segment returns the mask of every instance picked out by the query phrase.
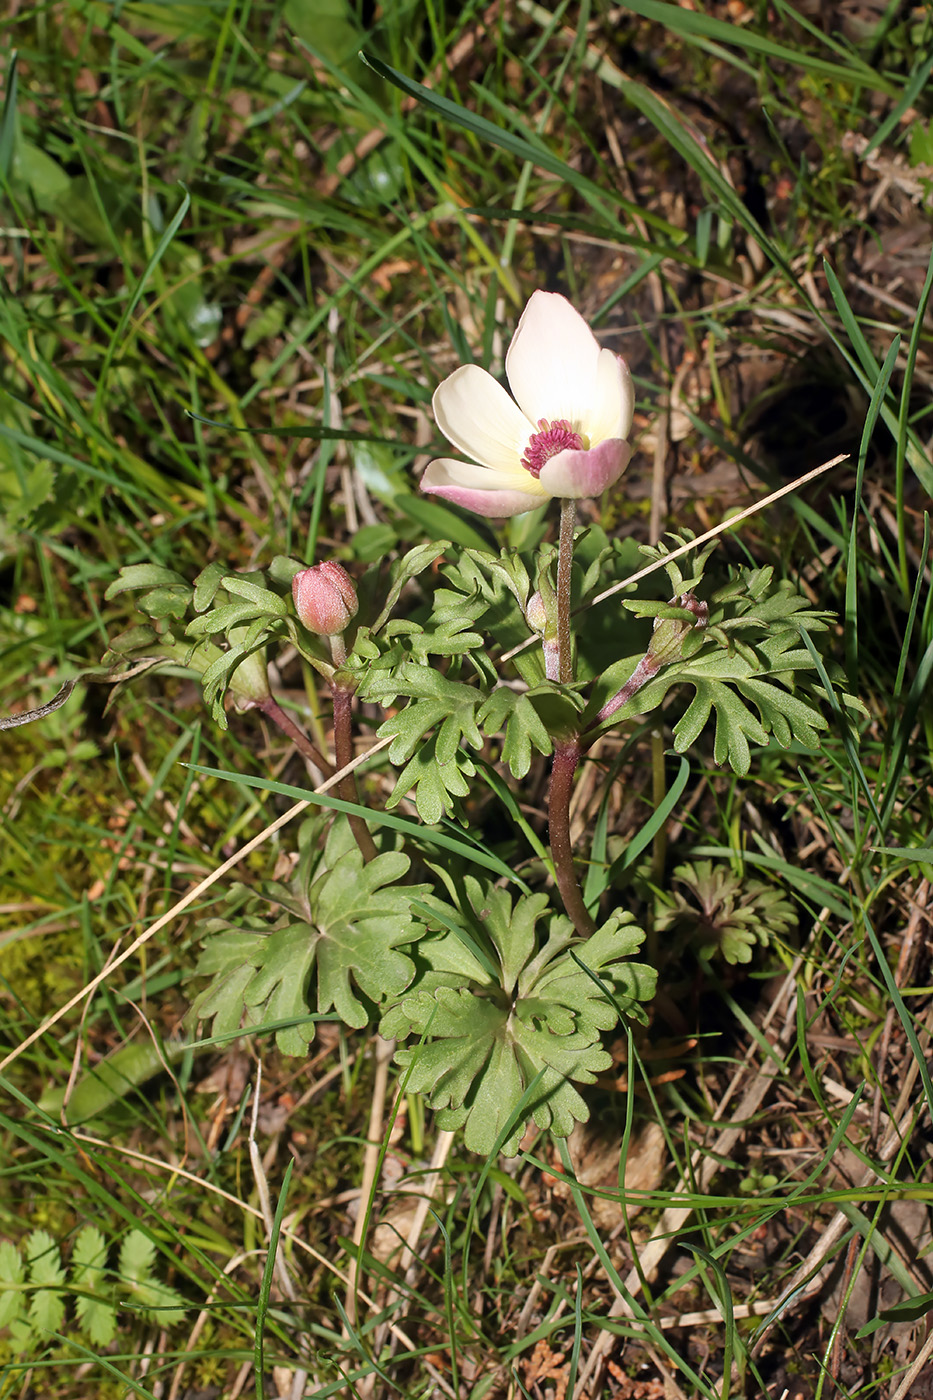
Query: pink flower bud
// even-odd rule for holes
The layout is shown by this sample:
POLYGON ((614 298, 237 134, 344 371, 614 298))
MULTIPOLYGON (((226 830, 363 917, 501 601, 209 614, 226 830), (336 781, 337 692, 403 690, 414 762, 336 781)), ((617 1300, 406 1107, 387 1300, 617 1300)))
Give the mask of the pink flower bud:
POLYGON ((292 580, 292 592, 298 618, 309 631, 321 636, 334 636, 342 634, 358 610, 358 600, 353 581, 343 567, 334 561, 327 561, 299 572, 292 580))

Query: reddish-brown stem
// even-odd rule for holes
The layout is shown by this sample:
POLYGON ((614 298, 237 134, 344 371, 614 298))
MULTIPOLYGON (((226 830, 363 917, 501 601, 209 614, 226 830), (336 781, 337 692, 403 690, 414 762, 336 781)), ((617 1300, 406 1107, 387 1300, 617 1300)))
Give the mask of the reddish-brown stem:
POLYGON ((336 770, 319 751, 303 731, 281 707, 273 697, 270 695, 256 704, 256 708, 260 709, 294 744, 301 754, 317 767, 325 778, 331 777, 336 770))
POLYGON ((553 759, 549 803, 549 838, 558 886, 564 906, 578 934, 585 937, 595 932, 595 924, 586 909, 574 867, 570 831, 570 803, 574 777, 581 753, 580 740, 575 737, 555 743, 553 759))
POLYGON ((607 720, 627 703, 650 680, 654 678, 661 666, 661 662, 649 652, 638 663, 628 682, 602 707, 590 728, 594 728, 607 720))
MULTIPOLYGON (((352 730, 352 691, 335 682, 331 686, 334 711, 334 739, 337 768, 342 768, 351 762, 353 755, 352 730)), ((353 834, 364 860, 368 861, 378 854, 369 830, 362 818, 351 814, 348 819, 353 834)), ((338 788, 340 797, 346 802, 360 803, 353 774, 349 773, 341 781, 338 788)))

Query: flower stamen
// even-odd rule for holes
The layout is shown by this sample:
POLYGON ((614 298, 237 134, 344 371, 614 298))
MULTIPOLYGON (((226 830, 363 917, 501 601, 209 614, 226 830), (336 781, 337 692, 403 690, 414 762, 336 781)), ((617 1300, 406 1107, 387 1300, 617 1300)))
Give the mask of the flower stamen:
POLYGON ((530 436, 520 463, 535 479, 539 478, 542 469, 548 460, 564 450, 584 450, 586 446, 583 436, 575 431, 567 420, 561 419, 550 422, 543 418, 538 421, 538 431, 530 436))

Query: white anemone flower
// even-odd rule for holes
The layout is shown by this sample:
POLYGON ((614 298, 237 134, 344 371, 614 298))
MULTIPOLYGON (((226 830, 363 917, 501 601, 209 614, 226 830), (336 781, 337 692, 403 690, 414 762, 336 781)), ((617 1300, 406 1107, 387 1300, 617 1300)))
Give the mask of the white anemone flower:
POLYGON ((531 510, 553 497, 576 498, 597 496, 618 480, 632 455, 627 439, 632 423, 634 399, 631 376, 624 359, 599 344, 586 322, 563 296, 537 290, 527 303, 506 355, 506 373, 514 398, 487 371, 476 365, 463 365, 440 384, 433 397, 434 417, 443 434, 471 461, 443 458, 430 462, 421 480, 421 488, 486 517, 503 518, 531 510))

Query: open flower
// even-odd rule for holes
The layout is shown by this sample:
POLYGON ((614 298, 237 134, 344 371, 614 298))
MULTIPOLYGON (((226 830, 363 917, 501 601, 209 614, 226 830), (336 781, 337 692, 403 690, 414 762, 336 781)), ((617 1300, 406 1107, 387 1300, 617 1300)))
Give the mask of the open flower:
POLYGON ((633 422, 633 388, 626 361, 600 345, 584 320, 563 296, 538 290, 530 297, 506 354, 506 372, 514 400, 488 372, 475 365, 463 365, 440 384, 433 397, 434 417, 445 436, 472 461, 441 458, 430 463, 421 480, 421 488, 487 517, 509 517, 535 508, 551 497, 579 498, 598 495, 621 476, 632 452, 626 439, 633 422))

